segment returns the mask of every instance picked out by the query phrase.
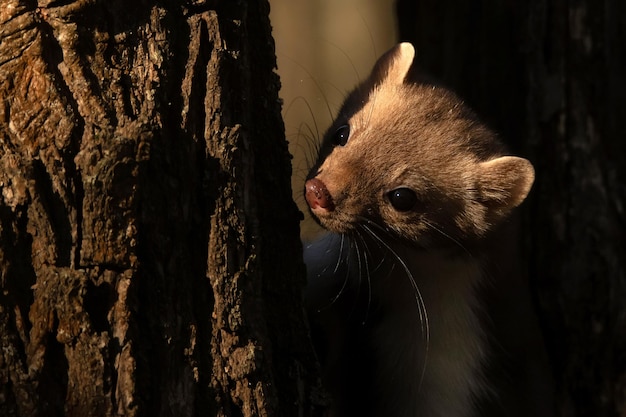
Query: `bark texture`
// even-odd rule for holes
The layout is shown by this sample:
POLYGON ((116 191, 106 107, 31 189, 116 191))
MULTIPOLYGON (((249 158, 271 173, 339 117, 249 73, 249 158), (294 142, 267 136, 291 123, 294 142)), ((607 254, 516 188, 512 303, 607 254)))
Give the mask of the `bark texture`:
POLYGON ((534 0, 526 2, 478 0, 452 1, 418 0, 398 0, 400 36, 417 44, 417 58, 427 70, 454 88, 508 141, 513 149, 530 157, 537 171, 537 179, 530 200, 526 205, 527 223, 526 243, 531 282, 556 378, 559 416, 626 416, 626 410, 626 289, 626 146, 621 125, 626 118, 626 4, 619 0, 596 2, 589 0, 534 0))
POLYGON ((289 157, 282 126, 267 1, 48 1, 0 0, 0 264, 0 416, 219 416, 312 415, 315 405, 315 367, 300 303, 303 270, 298 232, 299 214, 291 199, 289 157))

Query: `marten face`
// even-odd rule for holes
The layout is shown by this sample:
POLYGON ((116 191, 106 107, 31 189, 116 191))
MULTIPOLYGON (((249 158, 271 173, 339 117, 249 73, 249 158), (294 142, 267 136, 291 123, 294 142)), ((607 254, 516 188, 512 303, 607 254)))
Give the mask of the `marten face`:
POLYGON ((425 246, 480 237, 525 199, 534 179, 533 166, 525 159, 503 155, 503 147, 493 133, 483 126, 455 95, 441 87, 419 82, 410 73, 414 55, 413 46, 405 43, 397 46, 380 58, 369 78, 348 97, 334 123, 325 136, 319 159, 311 171, 305 186, 305 196, 312 214, 323 227, 336 233, 349 233, 363 227, 381 229, 395 237, 425 246))

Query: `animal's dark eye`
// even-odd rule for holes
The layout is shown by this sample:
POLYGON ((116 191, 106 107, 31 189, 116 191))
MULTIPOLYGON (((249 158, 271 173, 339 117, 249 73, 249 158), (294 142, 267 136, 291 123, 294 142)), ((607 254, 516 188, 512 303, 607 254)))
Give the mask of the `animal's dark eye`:
POLYGON ((347 143, 350 133, 350 126, 346 124, 339 127, 335 132, 332 137, 332 140, 335 145, 343 146, 347 143))
POLYGON ((416 205, 417 201, 417 196, 414 191, 408 188, 398 188, 389 192, 387 195, 392 206, 398 211, 403 212, 411 210, 416 205))

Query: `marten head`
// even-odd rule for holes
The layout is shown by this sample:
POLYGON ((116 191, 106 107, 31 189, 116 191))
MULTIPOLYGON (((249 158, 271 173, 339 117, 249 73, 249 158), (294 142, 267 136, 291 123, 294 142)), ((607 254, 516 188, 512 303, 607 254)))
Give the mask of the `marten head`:
POLYGON ((310 172, 305 185, 305 196, 312 214, 324 228, 336 233, 350 233, 365 224, 380 229, 397 238, 425 246, 452 239, 456 241, 480 238, 526 198, 534 179, 533 166, 525 159, 505 155, 505 149, 494 133, 484 126, 459 98, 444 88, 424 81, 413 68, 414 48, 410 43, 401 43, 382 56, 376 64, 370 76, 348 96, 333 124, 325 135, 318 160, 310 172))

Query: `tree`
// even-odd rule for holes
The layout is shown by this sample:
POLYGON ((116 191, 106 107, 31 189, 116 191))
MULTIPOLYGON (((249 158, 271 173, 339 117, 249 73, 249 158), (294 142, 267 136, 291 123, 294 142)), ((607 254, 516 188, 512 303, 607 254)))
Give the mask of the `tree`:
POLYGON ((0 186, 3 194, 0 200, 0 416, 76 416, 311 415, 316 408, 317 375, 300 301, 303 272, 298 234, 299 214, 291 198, 289 157, 283 134, 267 1, 105 1, 38 2, 3 0, 0 9, 0 186))
POLYGON ((551 0, 535 0, 527 2, 398 0, 400 36, 416 43, 419 61, 428 71, 451 86, 508 139, 511 147, 530 157, 538 173, 527 215, 527 259, 530 266, 530 280, 556 378, 559 416, 613 416, 626 414, 626 310, 622 301, 626 296, 626 233, 624 208, 626 203, 626 153, 621 124, 626 118, 626 39, 623 28, 626 23, 626 3, 616 0, 603 2, 551 0))

